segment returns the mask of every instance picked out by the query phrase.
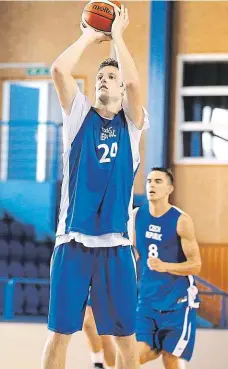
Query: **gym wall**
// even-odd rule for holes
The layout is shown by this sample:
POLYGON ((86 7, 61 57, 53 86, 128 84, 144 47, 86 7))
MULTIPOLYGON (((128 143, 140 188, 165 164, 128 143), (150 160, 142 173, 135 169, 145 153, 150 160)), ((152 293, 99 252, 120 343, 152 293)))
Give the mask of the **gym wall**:
MULTIPOLYGON (((33 63, 37 62, 44 63, 51 65, 57 56, 80 36, 80 23, 82 10, 87 2, 63 2, 0 2, 0 6, 1 20, 0 27, 1 49, 0 62, 16 63, 29 62, 33 63)), ((129 13, 130 24, 125 34, 125 39, 138 68, 141 80, 143 101, 144 105, 147 106, 147 85, 148 63, 149 23, 149 2, 140 2, 140 12, 138 3, 134 2, 127 2, 129 13)), ((110 49, 110 43, 105 43, 101 45, 91 46, 84 54, 76 69, 75 74, 86 78, 86 89, 89 97, 93 102, 95 78, 98 66, 105 58, 109 57, 110 49)), ((139 194, 144 192, 144 138, 141 139, 141 166, 138 172, 135 187, 135 192, 139 194)), ((15 70, 0 69, 0 112, 1 110, 1 96, 2 92, 1 83, 2 79, 19 78, 27 78, 24 70, 13 69, 15 70)))
POLYGON ((228 290, 228 274, 227 270, 228 252, 228 174, 227 165, 218 165, 174 164, 174 155, 175 133, 177 119, 176 114, 176 89, 177 67, 177 55, 182 54, 209 53, 228 53, 228 24, 227 20, 228 8, 228 2, 206 2, 176 1, 174 8, 173 31, 174 44, 173 49, 172 122, 172 131, 173 145, 171 154, 176 178, 176 190, 174 196, 174 200, 176 204, 187 212, 193 217, 196 229, 197 238, 202 248, 203 267, 201 276, 223 289, 228 290))

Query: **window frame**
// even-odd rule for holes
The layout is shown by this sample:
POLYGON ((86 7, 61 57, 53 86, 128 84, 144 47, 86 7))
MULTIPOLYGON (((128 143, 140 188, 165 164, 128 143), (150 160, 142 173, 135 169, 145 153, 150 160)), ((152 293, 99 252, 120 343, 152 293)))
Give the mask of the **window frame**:
POLYGON ((208 124, 200 122, 185 122, 181 119, 184 115, 183 98, 185 96, 221 96, 228 95, 228 86, 215 86, 183 87, 184 73, 184 63, 217 62, 228 61, 228 53, 220 54, 214 53, 216 54, 181 54, 177 55, 177 65, 176 69, 177 73, 176 84, 176 98, 175 121, 175 137, 174 164, 188 164, 192 165, 196 164, 205 165, 215 165, 228 164, 228 158, 223 160, 219 160, 215 158, 193 157, 183 157, 183 149, 184 151, 182 133, 187 131, 194 132, 210 132, 213 128, 213 124, 208 124))
MULTIPOLYGON (((53 80, 49 77, 46 78, 42 76, 38 78, 31 76, 31 78, 6 78, 2 79, 2 116, 0 134, 0 181, 8 181, 8 165, 9 149, 8 145, 9 139, 9 125, 10 103, 10 88, 11 84, 28 85, 39 88, 40 92, 39 99, 38 117, 37 138, 37 150, 36 173, 36 182, 44 182, 47 180, 46 175, 46 155, 47 141, 48 103, 49 105, 48 86, 53 84, 53 80)), ((84 93, 86 92, 86 79, 81 76, 74 76, 79 86, 80 90, 84 93)), ((55 122, 57 126, 63 122, 55 122)))

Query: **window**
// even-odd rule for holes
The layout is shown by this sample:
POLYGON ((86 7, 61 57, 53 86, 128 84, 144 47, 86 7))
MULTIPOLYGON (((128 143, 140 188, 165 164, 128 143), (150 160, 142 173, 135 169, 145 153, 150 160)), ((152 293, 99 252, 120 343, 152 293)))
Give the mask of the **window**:
POLYGON ((192 163, 213 163, 228 162, 228 55, 217 54, 213 55, 198 54, 196 55, 187 55, 179 56, 178 67, 178 77, 176 113, 177 122, 176 149, 176 153, 175 162, 192 163))
MULTIPOLYGON (((62 166, 62 158, 60 161, 59 152, 61 147, 59 143, 62 142, 62 117, 60 105, 51 79, 37 80, 31 80, 7 80, 3 82, 3 94, 2 113, 3 121, 0 122, 0 180, 4 181, 11 179, 35 180, 38 182, 43 182, 47 180, 59 179, 62 166)), ((85 84, 84 79, 77 79, 77 82, 81 91, 84 91, 85 84)))

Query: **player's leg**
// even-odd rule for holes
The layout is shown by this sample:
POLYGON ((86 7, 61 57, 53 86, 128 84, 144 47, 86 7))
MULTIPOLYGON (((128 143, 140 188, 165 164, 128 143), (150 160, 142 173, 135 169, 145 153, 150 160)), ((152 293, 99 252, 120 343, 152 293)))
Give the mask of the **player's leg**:
POLYGON ((124 369, 122 357, 121 352, 117 349, 116 353, 115 368, 116 369, 124 369))
POLYGON ((139 356, 137 350, 135 335, 136 307, 137 291, 136 286, 135 261, 131 246, 120 246, 119 247, 101 248, 99 257, 97 257, 97 272, 93 276, 91 291, 91 301, 93 310, 95 317, 98 333, 101 335, 113 335, 117 346, 117 359, 116 368, 121 369, 122 365, 124 369, 139 369, 139 356))
POLYGON ((156 345, 155 340, 156 332, 157 328, 156 323, 156 316, 151 316, 150 309, 138 306, 137 310, 136 327, 136 333, 137 345, 140 357, 140 364, 144 364, 149 361, 157 359, 161 353, 156 345))
POLYGON ((153 349, 146 343, 144 342, 138 342, 137 345, 139 353, 140 359, 140 364, 144 364, 150 361, 157 359, 161 354, 161 352, 153 349))
POLYGON ((54 332, 49 332, 49 336, 45 344, 41 361, 41 368, 44 369, 64 369, 66 365, 66 353, 69 341, 70 341, 71 335, 67 335, 61 334, 54 332))
POLYGON ((169 313, 167 317, 164 315, 163 319, 162 326, 159 333, 162 341, 162 346, 163 350, 162 353, 165 369, 183 369, 185 366, 185 360, 189 361, 191 359, 194 347, 195 340, 196 326, 196 310, 189 307, 184 306, 179 309, 173 312, 169 313))
POLYGON ((132 336, 119 337, 115 336, 115 340, 117 347, 116 364, 115 368, 118 369, 138 369, 140 368, 139 359, 139 355, 137 349, 137 347, 135 335, 130 335, 132 336))
POLYGON ((98 335, 91 306, 87 305, 83 326, 83 330, 86 336, 88 345, 90 352, 91 360, 94 366, 94 368, 103 368, 103 350, 101 337, 98 335))
POLYGON ((116 350, 115 344, 112 336, 99 336, 101 337, 103 349, 104 359, 106 369, 109 369, 114 368, 115 364, 116 350))
POLYGON ((167 352, 163 352, 162 354, 162 358, 164 366, 165 369, 180 369, 179 362, 179 358, 167 352))
POLYGON ((116 351, 113 339, 111 336, 98 336, 97 330, 91 305, 90 297, 89 297, 86 310, 83 327, 84 332, 85 332, 91 357, 91 360, 95 368, 102 368, 104 362, 106 369, 113 368, 115 364, 115 359, 116 351))
POLYGON ((92 308, 89 306, 88 305, 86 309, 85 316, 83 326, 83 331, 84 331, 86 335, 87 341, 90 351, 94 352, 95 353, 101 352, 103 351, 101 338, 100 337, 97 332, 96 326, 93 315, 92 308))
POLYGON ((50 285, 50 298, 48 324, 48 328, 51 332, 45 345, 42 358, 41 369, 65 369, 65 364, 67 347, 70 340, 71 334, 82 329, 86 303, 88 296, 89 287, 91 278, 93 257, 90 251, 83 246, 72 241, 68 244, 61 245, 55 248, 52 259, 50 285))

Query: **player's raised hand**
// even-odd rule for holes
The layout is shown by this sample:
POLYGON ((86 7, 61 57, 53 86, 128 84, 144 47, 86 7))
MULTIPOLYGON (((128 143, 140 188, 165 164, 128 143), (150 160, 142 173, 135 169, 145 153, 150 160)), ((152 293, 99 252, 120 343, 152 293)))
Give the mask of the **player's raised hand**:
POLYGON ((147 264, 149 268, 150 269, 154 271, 161 272, 166 272, 167 270, 166 263, 162 261, 158 258, 153 257, 149 257, 147 260, 147 264))
POLYGON ((111 30, 112 38, 114 39, 122 35, 129 23, 128 10, 122 4, 120 9, 115 5, 114 4, 115 18, 115 19, 112 25, 112 32, 111 30))
POLYGON ((91 38, 95 43, 100 43, 104 41, 109 41, 111 40, 111 36, 106 35, 103 33, 95 30, 91 27, 83 22, 81 22, 80 27, 83 33, 84 34, 91 38))

